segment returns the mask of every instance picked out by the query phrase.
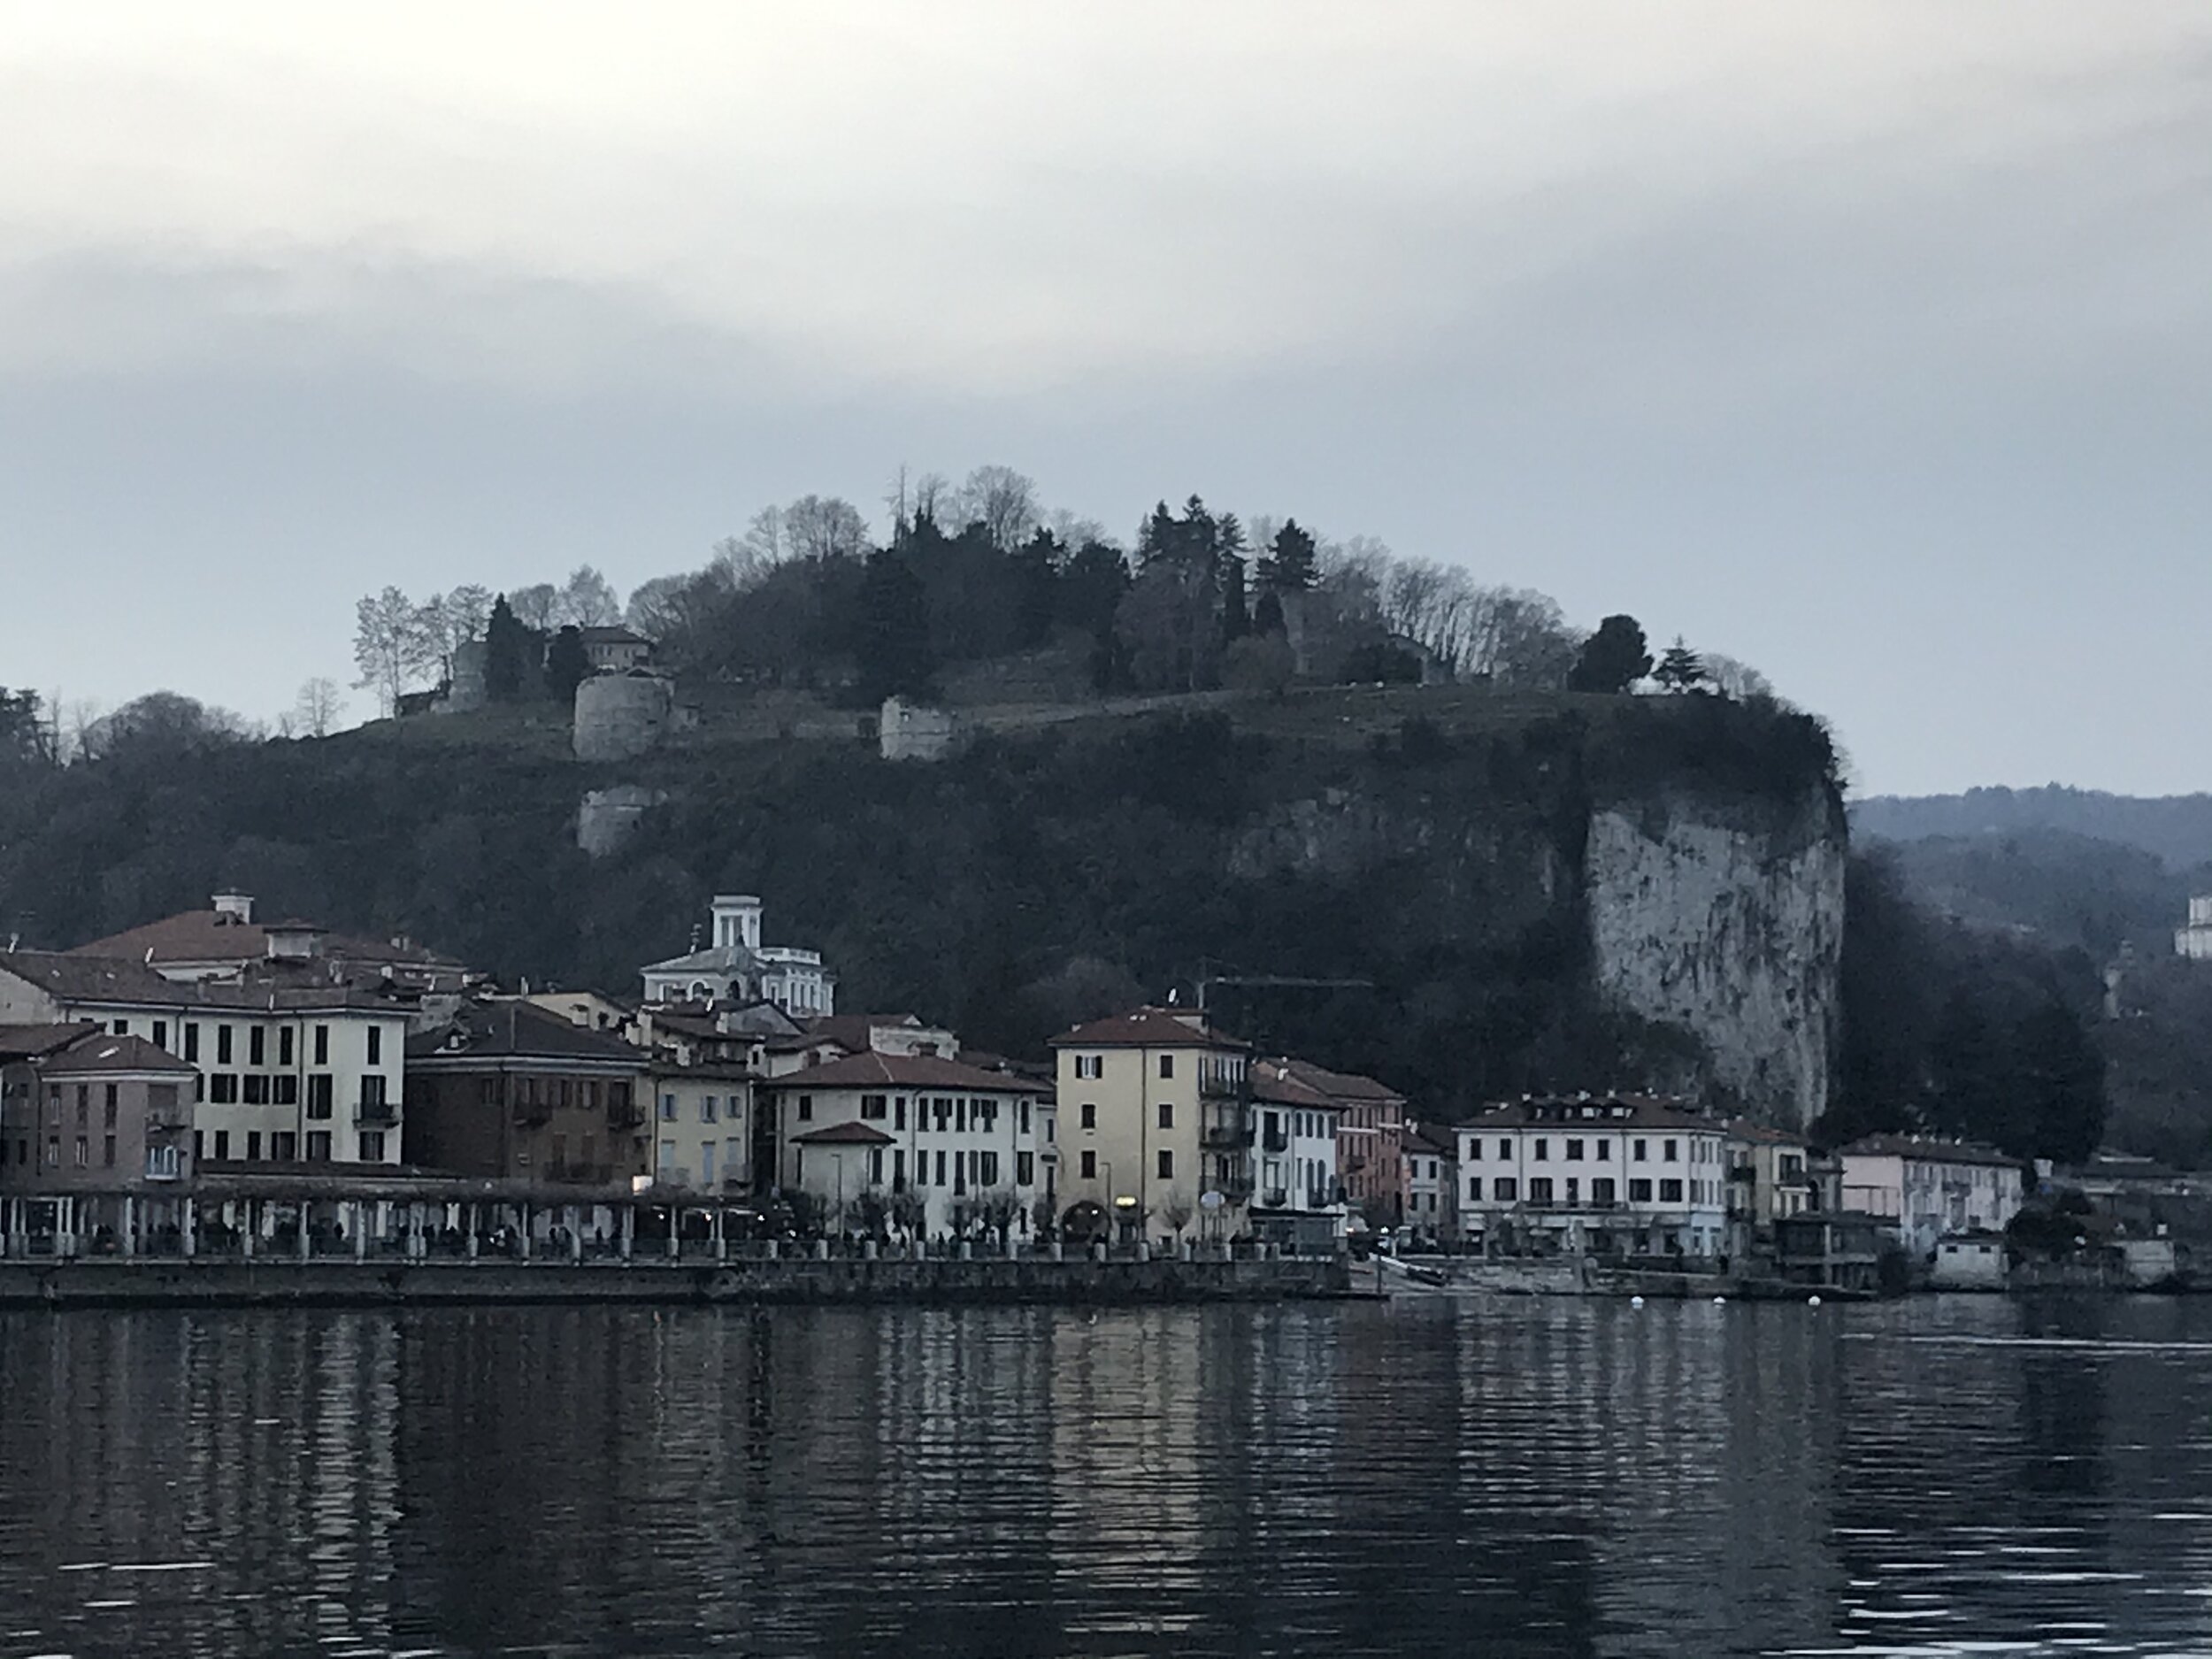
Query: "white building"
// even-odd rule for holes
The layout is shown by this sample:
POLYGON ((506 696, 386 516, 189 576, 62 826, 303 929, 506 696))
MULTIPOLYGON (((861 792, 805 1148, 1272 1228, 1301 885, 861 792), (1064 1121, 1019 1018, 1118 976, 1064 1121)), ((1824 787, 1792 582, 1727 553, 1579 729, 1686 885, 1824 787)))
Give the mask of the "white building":
POLYGON ((2212 960, 2212 895, 2193 896, 2189 901, 2186 924, 2175 932, 2175 946, 2177 955, 2193 961, 2212 960))
POLYGON ((834 1013, 835 980, 815 949, 762 944, 762 901, 755 895, 735 895, 714 896, 710 906, 711 943, 683 956, 651 964, 642 970, 643 995, 647 1002, 741 1003, 766 1001, 797 1021, 834 1013))
POLYGON ((1257 1059, 1248 1067, 1250 1091, 1249 1168, 1241 1184, 1251 1191, 1250 1226, 1264 1240, 1306 1248, 1333 1248, 1346 1226, 1347 1202, 1338 1163, 1340 1107, 1336 1101, 1301 1078, 1290 1061, 1257 1059))
POLYGON ((0 1023, 95 1022, 113 1034, 136 1036, 196 1068, 192 1115, 195 1164, 397 1164, 401 1162, 404 1051, 410 1005, 342 986, 297 989, 230 983, 211 978, 174 981, 141 962, 56 953, 0 953, 0 1023))
POLYGON ((831 1228, 892 1225, 930 1237, 987 1224, 1025 1236, 1033 1226, 1033 1210, 1046 1191, 1039 1155, 1042 1087, 1011 1073, 982 1071, 947 1058, 871 1052, 775 1077, 759 1087, 760 1110, 772 1113, 779 1160, 777 1186, 806 1192, 820 1204, 831 1228))
POLYGON ((1728 1180, 1724 1126, 1671 1102, 1642 1097, 1530 1098, 1495 1108, 1457 1129, 1460 1225, 1463 1234, 1494 1248, 1712 1257, 1727 1249, 1728 1180))
POLYGON ((1896 1225, 1903 1248, 1916 1260, 1930 1260, 1944 1235, 1978 1231, 2001 1233, 2022 1205, 2023 1184, 2019 1162, 1986 1145, 1911 1135, 1885 1134, 1868 1137, 1841 1149, 1841 1198, 1844 1210, 1864 1211, 1896 1225))

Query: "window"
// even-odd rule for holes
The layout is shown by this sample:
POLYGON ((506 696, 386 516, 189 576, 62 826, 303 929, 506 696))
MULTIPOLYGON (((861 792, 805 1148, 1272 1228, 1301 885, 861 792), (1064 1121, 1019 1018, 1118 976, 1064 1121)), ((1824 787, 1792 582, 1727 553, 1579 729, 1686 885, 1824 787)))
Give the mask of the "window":
POLYGON ((211 1073, 208 1079, 210 1102, 219 1104, 235 1104, 239 1099, 238 1075, 228 1072, 211 1073))
POLYGON ((318 1066, 326 1066, 329 1063, 329 1027, 326 1025, 319 1025, 314 1027, 312 1048, 312 1064, 318 1066))
POLYGON ((907 1097, 901 1095, 894 1098, 895 1127, 902 1130, 906 1127, 907 1115, 907 1097))
POLYGON ((296 1162, 297 1157, 297 1132, 277 1132, 271 1134, 271 1156, 273 1160, 282 1162, 296 1162))
POLYGON ((1584 1161, 1586 1144, 1582 1139, 1575 1138, 1566 1141, 1566 1157, 1568 1161, 1584 1161))
POLYGON ((1164 1148, 1156 1155, 1158 1178, 1164 1180, 1172 1180, 1174 1173, 1173 1151, 1164 1148))
POLYGON ((219 1024, 217 1027, 217 1064, 229 1065, 233 1059, 233 1027, 227 1024, 219 1024))
POLYGON ((166 1048, 168 1041, 168 1025, 165 1020, 155 1020, 152 1024, 152 1041, 157 1047, 166 1048))
POLYGON ((1595 1143, 1595 1156, 1597 1161, 1609 1161, 1610 1144, 1609 1141, 1601 1139, 1595 1143))
POLYGON ((113 1129, 117 1124, 119 1100, 119 1086, 113 1083, 104 1085, 104 1128, 113 1129))
POLYGON ((1515 1178, 1497 1178, 1493 1183, 1495 1202, 1510 1203, 1517 1201, 1518 1182, 1515 1178))
POLYGON ((309 1131, 304 1137, 307 1159, 311 1162, 328 1163, 332 1157, 333 1138, 330 1131, 309 1131))
MULTIPOLYGON (((884 1163, 883 1149, 880 1146, 869 1148, 869 1180, 871 1185, 881 1186, 884 1179, 884 1163)), ((703 1179, 711 1181, 711 1148, 703 1148, 703 1153, 709 1161, 703 1179)))
POLYGON ((1018 1133, 1026 1136, 1032 1133, 1032 1103, 1025 1099, 1018 1102, 1018 1133))
POLYGON ((118 1019, 112 1022, 112 1033, 118 1035, 128 1035, 128 1019, 118 1019))
POLYGON ((1479 1203, 1482 1201, 1482 1192, 1483 1181, 1480 1176, 1471 1176, 1468 1182, 1468 1202, 1479 1203))
POLYGON ((1663 1161, 1670 1163, 1678 1162, 1678 1142, 1673 1139, 1668 1139, 1663 1141, 1663 1161))
POLYGON ((246 1135, 246 1159, 250 1162, 257 1162, 261 1160, 263 1135, 259 1131, 249 1131, 246 1135))
POLYGON ((1172 1129, 1174 1121, 1174 1109, 1171 1102, 1161 1102, 1158 1107, 1158 1126, 1163 1129, 1172 1129))
POLYGON ((299 1103, 299 1077, 295 1073, 276 1073, 270 1079, 273 1102, 279 1105, 296 1106, 299 1103))
POLYGON ((798 1121, 812 1121, 813 1105, 811 1096, 803 1094, 798 1097, 796 1115, 798 1121))
POLYGON ((1548 1161, 1548 1142, 1547 1138, 1537 1138, 1533 1142, 1532 1156, 1533 1161, 1548 1161))
POLYGON ((1164 1079, 1171 1079, 1174 1076, 1174 1056, 1171 1054, 1164 1054, 1159 1056, 1158 1076, 1164 1079))
POLYGON ((1640 1138, 1633 1141, 1632 1148, 1632 1161, 1641 1162, 1647 1160, 1647 1143, 1646 1140, 1640 1138))
POLYGON ((700 1121, 704 1124, 712 1124, 718 1121, 718 1106, 717 1097, 711 1094, 706 1094, 702 1097, 700 1114, 700 1121))
POLYGON ((676 1121, 678 1117, 678 1098, 673 1092, 664 1092, 660 1097, 660 1117, 664 1121, 676 1121))
POLYGON ((1683 1182, 1677 1179, 1664 1179, 1659 1182, 1659 1199, 1662 1203, 1678 1203, 1682 1202, 1683 1193, 1683 1182))
POLYGON ((995 1151, 987 1150, 977 1155, 978 1167, 977 1184, 986 1187, 997 1186, 999 1179, 999 1168, 998 1155, 995 1151))
POLYGON ((257 1025, 248 1028, 249 1064, 257 1067, 266 1064, 266 1028, 257 1025))
POLYGON ((371 1024, 366 1032, 366 1061, 369 1065, 381 1064, 381 1050, 382 1033, 380 1025, 371 1024))
POLYGON ((383 1131, 364 1131, 359 1133, 357 1144, 358 1158, 362 1163, 380 1164, 386 1161, 386 1136, 383 1131))
POLYGON ((887 1116, 887 1097, 882 1094, 863 1094, 860 1098, 860 1117, 864 1120, 882 1120, 887 1116))
POLYGON ((1652 1182, 1647 1179, 1632 1179, 1627 1185, 1631 1202, 1650 1202, 1652 1193, 1652 1182))
POLYGON ((46 1148, 45 1166, 49 1168, 58 1168, 60 1164, 60 1142, 58 1137, 50 1136, 47 1141, 46 1148))
POLYGON ((332 1117, 334 1089, 333 1073, 317 1072, 309 1075, 306 1115, 311 1119, 326 1119, 332 1117))
POLYGON ((242 1081, 243 1100, 246 1104, 267 1104, 269 1101, 271 1079, 266 1073, 249 1073, 244 1075, 242 1081))
POLYGON ((1087 1180, 1095 1179, 1097 1176, 1097 1163, 1095 1152, 1086 1148, 1080 1155, 1080 1176, 1087 1180))
POLYGON ((656 1169, 661 1179, 673 1181, 677 1143, 672 1140, 664 1140, 659 1142, 656 1169))
POLYGON ((88 1143, 87 1136, 80 1135, 74 1138, 74 1164, 77 1168, 86 1168, 88 1164, 88 1143))
POLYGON ((228 1161, 230 1155, 230 1134, 228 1131, 216 1130, 213 1135, 214 1148, 213 1156, 217 1161, 228 1161))
POLYGON ((1079 1055, 1075 1057, 1075 1075, 1079 1079, 1096 1079, 1102 1076, 1102 1056, 1094 1055, 1086 1056, 1079 1055))
POLYGON ((1531 1203, 1550 1203, 1553 1200, 1553 1182, 1549 1177, 1532 1178, 1528 1184, 1528 1199, 1531 1203))
POLYGON ((104 1136, 104 1165, 111 1168, 114 1166, 116 1160, 117 1137, 111 1133, 104 1136))
POLYGON ((1033 1153, 1027 1151, 1020 1151, 1016 1154, 1016 1183, 1018 1187, 1028 1187, 1033 1185, 1033 1153))
POLYGON ((200 1045, 200 1027, 197 1022, 187 1022, 183 1026, 183 1059, 196 1062, 199 1057, 200 1045))
POLYGON ((294 1028, 288 1025, 279 1028, 279 1065, 288 1067, 294 1064, 294 1028))
POLYGON ((1079 1106, 1080 1118, 1080 1126, 1087 1130, 1094 1130, 1096 1126, 1096 1105, 1092 1102, 1084 1102, 1079 1106))

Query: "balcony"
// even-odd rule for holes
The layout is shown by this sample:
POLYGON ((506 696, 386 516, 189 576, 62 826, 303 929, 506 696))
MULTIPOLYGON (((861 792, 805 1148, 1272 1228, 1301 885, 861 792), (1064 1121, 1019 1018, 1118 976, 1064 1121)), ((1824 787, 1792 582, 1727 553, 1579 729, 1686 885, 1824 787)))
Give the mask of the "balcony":
POLYGON ((1286 1132, 1279 1129, 1263 1132, 1261 1141, 1262 1150, 1268 1153, 1279 1154, 1288 1151, 1289 1140, 1286 1132))
POLYGON ((1251 1129, 1240 1114, 1233 1115, 1210 1115, 1202 1122, 1200 1141, 1202 1148, 1211 1150, 1238 1150, 1248 1146, 1251 1141, 1251 1129))
POLYGON ((365 1101, 357 1103, 352 1115, 357 1125, 388 1126, 398 1122, 398 1109, 396 1103, 388 1100, 373 1102, 365 1101))
POLYGON ((1263 1208, 1277 1209, 1285 1207, 1287 1202, 1287 1192, 1281 1187, 1268 1188, 1260 1195, 1259 1202, 1263 1208))
POLYGON ((618 1133, 636 1131, 643 1127, 649 1121, 649 1111, 642 1103, 633 1103, 628 1105, 611 1105, 606 1108, 606 1124, 610 1131, 618 1133))

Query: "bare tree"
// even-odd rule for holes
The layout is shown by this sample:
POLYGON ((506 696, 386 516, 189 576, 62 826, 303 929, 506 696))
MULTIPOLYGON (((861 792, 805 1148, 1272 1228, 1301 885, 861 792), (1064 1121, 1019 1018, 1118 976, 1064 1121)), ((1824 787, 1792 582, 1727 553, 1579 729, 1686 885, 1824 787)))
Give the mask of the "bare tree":
POLYGON ((289 717, 294 730, 317 739, 329 736, 344 710, 344 699, 337 684, 328 678, 318 677, 308 680, 301 687, 296 704, 289 717))
POLYGON ((561 600, 560 592, 550 584, 540 583, 511 591, 507 596, 510 609, 518 622, 526 627, 541 633, 549 633, 558 626, 561 600))
POLYGON ((952 489, 949 480, 941 473, 930 472, 920 475, 913 483, 913 516, 916 520, 926 518, 941 524, 950 514, 952 489))
POLYGON ((1033 481, 1009 466, 984 465, 972 471, 954 498, 952 516, 959 530, 980 524, 993 544, 1002 551, 1010 551, 1026 541, 1041 521, 1033 481))
POLYGON ((865 518, 849 503, 841 499, 808 495, 790 504, 781 514, 787 544, 793 557, 818 560, 837 557, 864 557, 870 549, 865 518))
POLYGON ((387 587, 380 595, 363 597, 357 604, 357 635, 353 655, 362 677, 354 684, 376 693, 380 710, 388 718, 396 711, 399 699, 436 657, 436 645, 424 632, 419 611, 397 587, 387 587))
POLYGON ((768 505, 755 514, 735 545, 743 550, 745 565, 753 569, 766 569, 782 562, 791 555, 784 524, 783 510, 768 505))
POLYGON ((1733 657, 1717 653, 1706 653, 1701 659, 1707 681, 1719 695, 1733 700, 1747 701, 1755 698, 1772 698, 1777 696, 1772 683, 1762 672, 1733 657))
POLYGON ((556 612, 557 623, 582 627, 613 626, 622 619, 621 603, 606 578, 592 565, 583 565, 572 572, 562 589, 556 612))

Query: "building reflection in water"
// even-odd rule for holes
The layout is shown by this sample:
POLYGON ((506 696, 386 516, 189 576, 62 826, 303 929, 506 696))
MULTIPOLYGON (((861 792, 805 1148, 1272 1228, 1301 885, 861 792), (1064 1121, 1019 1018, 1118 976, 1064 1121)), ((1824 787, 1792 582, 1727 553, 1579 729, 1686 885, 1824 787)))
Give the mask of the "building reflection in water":
POLYGON ((1927 1302, 1848 1310, 1433 1300, 1383 1306, 1118 1311, 479 1310, 413 1313, 0 1315, 0 1652, 899 1652, 903 1655, 1474 1652, 1505 1655, 1710 1654, 2034 1640, 2061 1626, 2119 1652, 2203 1648, 2212 1511, 2212 1313, 2190 1305, 1927 1302))

